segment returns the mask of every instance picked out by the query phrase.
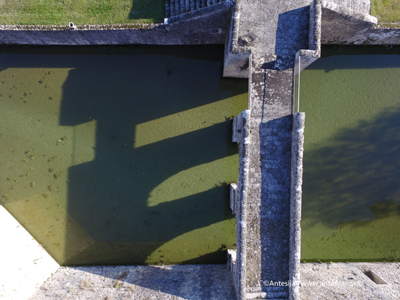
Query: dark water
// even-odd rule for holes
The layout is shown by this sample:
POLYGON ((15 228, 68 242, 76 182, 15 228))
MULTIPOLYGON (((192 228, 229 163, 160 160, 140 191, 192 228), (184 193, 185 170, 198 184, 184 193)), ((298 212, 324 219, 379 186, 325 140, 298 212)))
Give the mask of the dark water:
POLYGON ((301 91, 300 110, 306 112, 302 226, 302 259, 308 261, 395 261, 400 259, 400 86, 400 48, 370 47, 323 47, 323 57, 301 73, 301 91))
POLYGON ((235 223, 228 206, 228 183, 236 181, 238 174, 237 145, 230 142, 232 117, 247 108, 247 80, 222 78, 223 46, 199 47, 92 47, 2 48, 0 55, 0 125, 0 148, 2 177, 0 181, 1 203, 47 250, 62 265, 117 264, 221 263, 226 260, 226 249, 235 247, 235 223))

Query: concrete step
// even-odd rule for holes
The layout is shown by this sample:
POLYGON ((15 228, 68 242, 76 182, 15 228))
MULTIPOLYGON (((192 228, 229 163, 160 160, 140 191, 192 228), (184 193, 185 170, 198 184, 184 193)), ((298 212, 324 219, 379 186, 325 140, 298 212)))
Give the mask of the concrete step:
POLYGON ((164 18, 172 18, 184 14, 192 13, 196 12, 201 9, 208 8, 212 6, 221 3, 227 0, 165 0, 165 7, 164 18))

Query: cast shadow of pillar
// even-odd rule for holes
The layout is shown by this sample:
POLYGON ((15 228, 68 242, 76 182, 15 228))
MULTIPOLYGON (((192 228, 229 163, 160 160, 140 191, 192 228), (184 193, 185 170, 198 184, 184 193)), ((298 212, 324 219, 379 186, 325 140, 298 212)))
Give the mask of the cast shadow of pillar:
MULTIPOLYGON (((107 63, 90 63, 91 58, 86 58, 87 64, 73 70, 64 86, 64 98, 61 111, 61 124, 85 130, 85 125, 96 122, 94 147, 79 139, 79 134, 74 138, 75 148, 89 147, 94 154, 94 160, 83 161, 76 157, 76 164, 69 169, 68 211, 79 229, 79 233, 67 229, 67 239, 80 249, 75 254, 66 252, 65 265, 96 264, 145 264, 158 258, 160 263, 196 262, 182 257, 180 262, 168 258, 171 253, 156 252, 159 247, 182 235, 232 218, 226 199, 227 189, 223 181, 205 190, 174 198, 174 189, 184 190, 197 182, 184 181, 180 186, 161 185, 168 180, 174 180, 175 175, 219 160, 237 153, 236 147, 227 140, 231 121, 227 119, 223 122, 211 124, 207 127, 144 145, 134 145, 138 125, 182 111, 204 106, 220 100, 221 95, 210 94, 204 98, 192 95, 200 85, 207 94, 213 90, 207 88, 209 77, 196 78, 185 75, 177 84, 176 90, 185 87, 191 96, 174 94, 170 81, 175 76, 173 65, 160 66, 147 58, 139 58, 135 63, 144 72, 136 72, 125 66, 126 62, 118 66, 107 63), (149 198, 155 192, 169 200, 149 206, 149 198)), ((226 246, 223 241, 217 249, 208 249, 208 255, 199 256, 199 262, 211 261, 224 262, 226 246)), ((176 250, 185 252, 186 243, 181 243, 176 250)), ((198 177, 199 182, 207 179, 198 177)), ((148 135, 157 134, 150 131, 148 135)))

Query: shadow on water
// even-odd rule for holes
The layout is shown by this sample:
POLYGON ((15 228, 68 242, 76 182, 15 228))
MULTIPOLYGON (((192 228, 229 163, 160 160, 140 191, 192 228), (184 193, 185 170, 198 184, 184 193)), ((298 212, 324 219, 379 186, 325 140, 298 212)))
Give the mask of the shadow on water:
MULTIPOLYGON (((400 152, 400 109, 395 112, 391 111, 383 112, 372 122, 360 122, 355 129, 344 129, 331 139, 329 146, 307 152, 304 159, 305 170, 304 175, 304 189, 307 196, 303 201, 303 218, 308 218, 318 212, 326 219, 336 220, 337 223, 371 220, 386 215, 384 202, 391 207, 391 201, 400 201, 400 169, 398 164, 400 152)), ((392 210, 393 214, 397 210, 392 210)))
MULTIPOLYGON (((193 254, 185 255, 187 244, 177 241, 173 248, 159 249, 162 245, 183 234, 221 222, 232 217, 226 205, 226 186, 222 179, 211 187, 196 189, 200 182, 207 180, 207 173, 197 168, 235 154, 235 146, 228 143, 230 119, 175 136, 151 138, 164 128, 139 125, 182 112, 209 105, 222 99, 210 85, 215 85, 206 75, 206 64, 191 66, 184 60, 179 61, 145 57, 129 57, 119 65, 96 64, 84 65, 72 71, 65 84, 60 123, 65 126, 76 126, 96 120, 95 159, 70 167, 69 175, 70 182, 68 212, 84 231, 74 255, 66 254, 66 264, 133 264, 199 262, 220 262, 225 260, 226 245, 222 243, 216 249, 200 250, 208 254, 208 259, 189 259, 193 254), (193 176, 172 178, 190 169, 198 175, 193 176), (145 139, 150 137, 150 143, 145 139)), ((186 122, 199 122, 199 119, 186 120, 181 117, 165 124, 173 133, 186 122)), ((77 240, 76 232, 67 232, 67 239, 77 240)), ((202 112, 211 113, 214 108, 202 112)), ((196 244, 195 240, 185 242, 196 244)))
POLYGON ((328 59, 318 60, 310 65, 306 70, 317 70, 322 69, 326 72, 329 72, 340 69, 365 69, 400 68, 400 46, 367 46, 369 47, 361 46, 339 46, 335 45, 333 46, 323 46, 321 53, 321 58, 330 58, 328 59), (374 59, 365 59, 364 55, 374 55, 374 59), (386 55, 391 55, 392 59, 388 60, 386 55), (398 54, 398 57, 393 56, 398 54))
POLYGON ((30 178, 19 178, 18 185, 6 179, 1 180, 2 188, 13 184, 17 187, 9 193, 8 199, 1 199, 39 242, 63 265, 207 263, 222 263, 226 261, 226 249, 235 247, 235 223, 228 204, 229 183, 237 180, 237 145, 230 142, 231 130, 231 118, 247 108, 247 80, 221 78, 223 55, 223 46, 203 47, 145 47, 15 48, 3 49, 5 53, 12 52, 14 56, 3 55, 3 83, 19 95, 32 88, 29 102, 22 97, 3 97, 1 104, 11 108, 3 134, 1 140, 11 143, 2 146, 19 151, 3 151, 12 159, 6 173, 13 178, 32 165, 30 178), (31 150, 36 159, 25 163, 20 156, 28 158, 27 149, 31 150), (21 122, 21 127, 9 125, 15 118, 21 122), (22 86, 18 94, 13 78, 22 86), (61 88, 55 82, 62 83, 62 96, 55 95, 61 88), (35 54, 63 54, 39 57, 35 54), (28 78, 26 85, 18 78, 28 78))
POLYGON ((327 146, 305 152, 304 159, 303 206, 302 220, 303 236, 306 242, 305 246, 313 249, 305 249, 304 253, 307 259, 315 260, 322 257, 326 260, 394 260, 399 259, 400 254, 398 250, 398 233, 400 222, 400 170, 399 166, 400 148, 400 109, 397 107, 381 112, 372 122, 360 121, 355 128, 341 130, 328 141, 327 146), (334 252, 325 249, 323 244, 328 245, 329 238, 333 244, 334 252), (362 247, 366 252, 358 251, 362 247), (311 240, 314 244, 308 245, 311 240))

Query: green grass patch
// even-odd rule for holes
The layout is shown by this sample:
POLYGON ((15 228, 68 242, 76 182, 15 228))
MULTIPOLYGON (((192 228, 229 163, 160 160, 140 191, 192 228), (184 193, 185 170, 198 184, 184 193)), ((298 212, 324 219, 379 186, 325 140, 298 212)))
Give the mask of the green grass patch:
POLYGON ((77 25, 90 24, 117 24, 140 23, 155 23, 163 21, 164 0, 61 0, 0 0, 0 24, 15 25, 67 25, 70 21, 77 25))
POLYGON ((372 15, 378 18, 379 22, 400 22, 400 1, 398 0, 372 0, 371 3, 371 15, 372 15))

